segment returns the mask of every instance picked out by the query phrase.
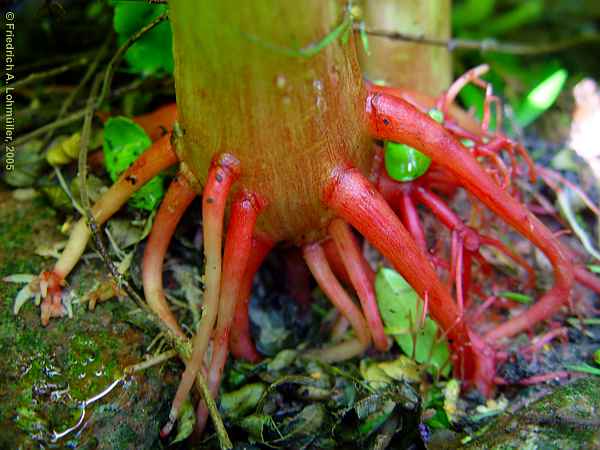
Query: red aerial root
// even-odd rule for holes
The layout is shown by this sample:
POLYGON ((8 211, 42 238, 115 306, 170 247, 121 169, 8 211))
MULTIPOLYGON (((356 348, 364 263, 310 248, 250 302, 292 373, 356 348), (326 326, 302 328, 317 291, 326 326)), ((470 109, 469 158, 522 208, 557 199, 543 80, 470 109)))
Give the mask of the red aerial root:
POLYGON ((216 155, 211 166, 206 184, 203 191, 202 204, 205 263, 205 287, 203 303, 203 312, 198 329, 193 339, 193 348, 191 360, 186 367, 172 405, 167 424, 163 427, 162 434, 168 435, 177 418, 181 406, 187 397, 196 376, 202 366, 203 360, 213 329, 217 317, 221 278, 221 260, 223 225, 226 203, 232 184, 240 176, 239 163, 236 158, 229 154, 216 155))
MULTIPOLYGON (((239 300, 244 280, 244 275, 248 270, 248 264, 251 254, 253 237, 257 216, 265 205, 263 201, 253 193, 241 191, 234 200, 232 206, 230 221, 227 231, 223 261, 223 271, 218 308, 218 318, 214 334, 213 342, 212 357, 208 373, 208 386, 210 394, 215 398, 217 395, 228 354, 229 337, 237 302, 239 300)), ((200 402, 197 411, 197 428, 201 433, 204 429, 208 415, 208 410, 204 402, 200 402)))
MULTIPOLYGON (((455 176, 466 189, 472 193, 490 209, 532 242, 546 254, 554 269, 555 285, 538 302, 521 315, 511 319, 490 331, 485 338, 490 343, 519 333, 553 314, 569 300, 574 279, 573 268, 556 238, 541 222, 522 205, 493 181, 469 152, 442 126, 403 100, 383 94, 373 93, 368 96, 367 109, 370 119, 370 130, 374 137, 404 143, 419 150, 455 176)), ((432 304, 432 312, 437 308, 432 304)))
POLYGON ((339 361, 359 355, 367 349, 371 341, 369 330, 363 314, 347 293, 332 271, 321 244, 316 243, 303 246, 304 259, 319 286, 344 317, 349 321, 356 335, 356 339, 349 340, 330 347, 309 352, 308 356, 327 362, 339 361))
POLYGON ((465 381, 475 383, 483 393, 489 394, 493 385, 492 377, 495 372, 493 354, 486 350, 486 346, 481 339, 477 339, 478 351, 474 350, 474 333, 468 331, 454 301, 445 287, 439 280, 426 255, 416 244, 383 198, 358 170, 341 168, 335 170, 323 196, 324 203, 355 228, 390 261, 395 268, 408 282, 423 299, 427 295, 431 314, 445 333, 457 359, 455 366, 456 375, 465 381))
POLYGON ((248 312, 250 296, 254 278, 260 266, 274 244, 271 240, 264 236, 256 235, 252 240, 252 249, 243 278, 240 289, 230 336, 229 343, 232 355, 237 359, 244 359, 250 362, 256 363, 260 360, 260 356, 257 351, 254 343, 251 338, 248 312))

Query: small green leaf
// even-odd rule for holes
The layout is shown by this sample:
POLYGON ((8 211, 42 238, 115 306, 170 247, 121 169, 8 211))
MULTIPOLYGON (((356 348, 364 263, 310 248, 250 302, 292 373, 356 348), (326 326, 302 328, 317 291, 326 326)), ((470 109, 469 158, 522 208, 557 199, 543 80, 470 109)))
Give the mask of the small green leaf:
POLYGON ((225 417, 236 418, 242 417, 254 409, 263 395, 266 391, 265 385, 261 383, 252 383, 244 386, 240 389, 232 392, 224 393, 220 398, 220 409, 225 417))
POLYGON ((195 416, 194 409, 190 401, 186 400, 181 409, 180 415, 177 424, 177 434, 175 438, 172 442, 172 444, 183 441, 192 434, 193 429, 196 422, 195 416))
POLYGON ((449 358, 449 349, 445 340, 438 341, 438 327, 432 319, 426 318, 423 328, 417 330, 423 305, 417 294, 401 275, 392 269, 382 268, 377 274, 375 284, 377 299, 382 318, 386 327, 393 330, 413 330, 414 338, 414 347, 411 333, 403 332, 393 335, 397 342, 406 355, 413 357, 419 364, 427 363, 439 370, 444 369, 443 373, 447 374, 450 368, 447 362, 449 358))
POLYGON ((361 42, 362 43, 365 54, 369 56, 371 53, 369 47, 369 40, 368 35, 365 29, 365 23, 363 20, 360 24, 359 30, 361 42))
POLYGON ((589 266, 588 264, 588 269, 592 272, 598 274, 600 274, 600 265, 596 265, 590 264, 589 266))
MULTIPOLYGON (((121 174, 153 143, 141 127, 126 117, 114 117, 107 121, 104 128, 104 139, 103 148, 106 168, 112 180, 116 181, 121 174)), ((157 176, 144 185, 130 200, 131 206, 142 209, 152 210, 158 205, 164 193, 163 182, 163 176, 157 176)))
MULTIPOLYGON (((163 72, 173 74, 172 35, 169 21, 164 21, 146 34, 131 46, 125 55, 126 60, 135 72, 145 75, 163 72)), ((165 5, 153 5, 141 2, 123 1, 115 0, 114 28, 118 35, 119 45, 123 44, 128 38, 167 10, 165 5)))
POLYGON ((524 101, 518 109, 516 113, 516 119, 521 127, 525 127, 533 122, 544 112, 551 107, 558 97, 564 86, 568 75, 567 71, 563 68, 560 68, 552 72, 549 76, 544 79, 531 90, 524 101))
POLYGON ((600 369, 596 368, 584 363, 585 364, 573 365, 567 365, 566 367, 567 369, 572 371, 586 373, 594 375, 600 376, 600 369))
POLYGON ((271 361, 267 365, 267 371, 279 371, 284 369, 294 362, 298 354, 298 352, 294 350, 287 349, 281 351, 275 355, 271 361))
POLYGON ((523 294, 515 292, 509 291, 503 291, 498 294, 501 297, 514 301, 524 304, 530 304, 533 302, 533 298, 530 296, 523 294))
POLYGON ((315 436, 323 425, 327 416, 327 412, 324 406, 318 402, 305 407, 295 416, 286 421, 282 427, 281 432, 286 440, 297 439, 303 437, 311 437, 315 436))
POLYGON ((433 108, 428 111, 428 115, 435 121, 440 124, 444 122, 444 116, 443 112, 435 108, 433 108))
POLYGON ((391 400, 387 400, 381 409, 378 410, 371 414, 359 425, 358 430, 359 435, 363 438, 368 436, 378 429, 390 416, 394 410, 396 403, 391 400))
POLYGON ((266 415, 258 414, 254 414, 246 417, 240 421, 239 426, 249 433, 252 437, 252 438, 262 442, 264 441, 264 430, 266 426, 268 430, 269 429, 274 429, 275 428, 273 420, 270 416, 266 415))
POLYGON ((388 141, 386 141, 384 148, 385 152, 384 156, 386 169, 389 176, 395 180, 404 182, 413 180, 423 175, 428 169, 431 163, 431 159, 417 150, 407 145, 388 141))
POLYGON ((600 348, 598 348, 594 353, 593 358, 595 363, 599 365, 600 365, 600 348))
POLYGON ((446 429, 450 428, 450 423, 447 416, 445 411, 441 409, 436 409, 434 416, 427 420, 426 424, 430 427, 434 429, 446 429))

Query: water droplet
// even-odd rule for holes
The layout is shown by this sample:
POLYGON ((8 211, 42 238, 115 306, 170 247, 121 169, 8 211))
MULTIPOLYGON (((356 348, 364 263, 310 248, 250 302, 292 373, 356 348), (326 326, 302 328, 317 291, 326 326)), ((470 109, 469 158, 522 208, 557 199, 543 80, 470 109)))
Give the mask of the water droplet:
POLYGON ((286 83, 286 79, 284 75, 280 74, 276 77, 276 87, 280 89, 282 89, 285 87, 286 83))

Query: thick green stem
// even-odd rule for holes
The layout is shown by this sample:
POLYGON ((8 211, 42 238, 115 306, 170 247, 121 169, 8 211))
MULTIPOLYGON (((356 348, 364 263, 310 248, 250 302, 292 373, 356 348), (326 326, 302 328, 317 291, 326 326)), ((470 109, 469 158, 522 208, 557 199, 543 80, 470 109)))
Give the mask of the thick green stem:
MULTIPOLYGON (((438 95, 449 86, 451 79, 451 56, 447 48, 419 43, 391 39, 384 37, 369 36, 369 53, 361 51, 361 64, 367 78, 374 82, 383 82, 387 85, 432 95, 438 95)), ((450 36, 450 20, 451 0, 362 0, 363 17, 367 29, 390 32, 396 32, 420 38, 447 40, 450 36)))
POLYGON ((342 160, 351 161, 363 171, 368 171, 371 155, 364 127, 364 90, 353 43, 347 2, 338 0, 307 0, 300 2, 265 0, 242 2, 231 0, 208 1, 172 0, 170 15, 173 31, 178 116, 184 132, 182 142, 178 143, 180 157, 203 184, 213 153, 230 152, 240 160, 242 174, 238 184, 263 196, 269 202, 257 226, 273 239, 306 242, 322 236, 331 215, 320 202, 320 194, 330 171, 342 160))

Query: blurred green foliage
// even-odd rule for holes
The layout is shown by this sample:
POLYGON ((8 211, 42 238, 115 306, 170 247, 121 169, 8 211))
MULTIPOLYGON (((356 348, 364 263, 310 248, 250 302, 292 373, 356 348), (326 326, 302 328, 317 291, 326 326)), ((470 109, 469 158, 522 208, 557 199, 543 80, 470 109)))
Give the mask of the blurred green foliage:
MULTIPOLYGON (((127 51, 125 58, 133 71, 143 75, 148 75, 165 73, 173 74, 172 34, 169 22, 165 21, 146 34, 127 51)), ((135 33, 167 10, 166 5, 155 5, 139 2, 113 0, 114 8, 114 28, 118 35, 120 45, 135 33)))

